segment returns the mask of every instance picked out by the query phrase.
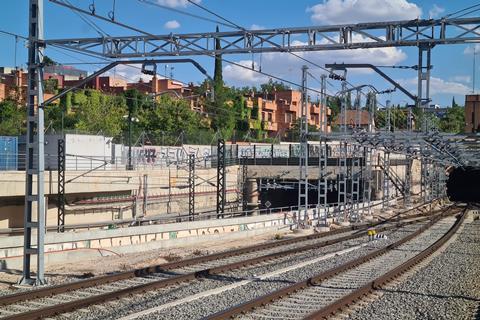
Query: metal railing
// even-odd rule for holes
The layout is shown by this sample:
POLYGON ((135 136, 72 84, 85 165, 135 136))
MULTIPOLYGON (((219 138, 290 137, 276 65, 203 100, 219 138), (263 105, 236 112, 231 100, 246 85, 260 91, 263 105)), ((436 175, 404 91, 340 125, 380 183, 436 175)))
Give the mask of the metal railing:
MULTIPOLYGON (((126 170, 128 162, 127 157, 123 156, 119 157, 103 156, 89 156, 66 154, 65 167, 66 171, 87 171, 92 170, 109 171, 107 170, 119 171, 126 170)), ((249 165, 275 165, 298 166, 300 159, 297 155, 291 155, 284 157, 270 153, 269 157, 264 154, 252 154, 248 157, 235 154, 227 157, 225 162, 226 166, 238 165, 242 163, 249 165)), ((188 159, 184 159, 172 160, 168 158, 161 158, 153 159, 132 157, 132 163, 134 170, 150 170, 170 168, 174 168, 179 169, 183 168, 188 169, 188 159)), ((0 171, 21 171, 25 170, 26 160, 25 154, 9 155, 14 160, 9 160, 8 165, 0 166, 0 171)), ((211 156, 197 157, 195 160, 195 167, 199 169, 205 169, 216 168, 217 162, 216 154, 211 156)), ((58 170, 58 160, 56 154, 45 154, 45 170, 50 171, 54 171, 58 170)), ((327 161, 327 166, 339 166, 339 158, 335 157, 329 157, 327 161)), ((309 164, 312 166, 318 166, 319 162, 319 157, 309 157, 309 164)), ((354 158, 347 158, 347 165, 352 162, 354 158)), ((2 154, 0 154, 0 159, 2 158, 2 154)))

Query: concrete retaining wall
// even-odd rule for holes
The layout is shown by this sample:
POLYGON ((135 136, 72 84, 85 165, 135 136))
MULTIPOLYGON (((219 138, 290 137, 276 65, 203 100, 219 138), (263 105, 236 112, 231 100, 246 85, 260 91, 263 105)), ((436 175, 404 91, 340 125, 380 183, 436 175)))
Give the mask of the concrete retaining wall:
MULTIPOLYGON (((143 251, 154 249, 180 247, 214 240, 246 238, 263 233, 274 232, 283 229, 288 229, 293 222, 291 213, 278 213, 274 214, 226 219, 177 223, 161 225, 142 226, 107 230, 97 230, 80 232, 52 233, 47 234, 45 240, 45 263, 48 264, 77 261, 101 256, 143 251)), ((23 248, 23 235, 10 237, 0 238, 0 264, 1 268, 14 269, 21 268, 23 248)))

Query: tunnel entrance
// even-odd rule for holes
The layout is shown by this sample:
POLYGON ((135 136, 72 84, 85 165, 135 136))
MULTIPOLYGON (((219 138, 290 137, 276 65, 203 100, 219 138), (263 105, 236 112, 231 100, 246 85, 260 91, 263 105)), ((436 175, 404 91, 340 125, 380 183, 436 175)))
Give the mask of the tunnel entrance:
MULTIPOLYGON (((259 207, 263 209, 267 208, 266 203, 270 201, 270 207, 273 208, 294 206, 298 206, 298 181, 294 180, 288 181, 277 182, 274 184, 266 185, 262 183, 259 184, 259 198, 260 202, 259 207)), ((338 199, 337 182, 336 180, 328 180, 327 199, 328 204, 337 203, 338 199)), ((311 188, 308 193, 308 200, 309 204, 317 204, 318 197, 318 193, 316 189, 317 181, 312 179, 311 184, 311 188)), ((363 198, 363 180, 360 181, 359 198, 361 202, 363 198)), ((351 180, 347 180, 347 194, 351 192, 351 180)))
POLYGON ((471 202, 480 203, 480 168, 467 167, 465 168, 456 168, 451 171, 447 183, 447 195, 451 201, 467 202, 471 202))

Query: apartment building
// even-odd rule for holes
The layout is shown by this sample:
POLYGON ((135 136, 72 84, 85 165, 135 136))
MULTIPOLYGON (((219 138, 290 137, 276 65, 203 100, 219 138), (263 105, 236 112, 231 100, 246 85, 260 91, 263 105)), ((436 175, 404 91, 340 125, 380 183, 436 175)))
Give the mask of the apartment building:
MULTIPOLYGON (((274 137, 278 135, 285 136, 301 115, 301 92, 294 90, 287 90, 283 91, 276 91, 270 94, 259 94, 247 97, 247 107, 258 110, 258 115, 263 123, 263 127, 268 133, 269 137, 274 137)), ((318 103, 313 103, 309 101, 307 105, 308 124, 314 126, 324 132, 330 132, 330 127, 328 123, 328 119, 331 114, 331 110, 327 106, 322 106, 318 103)))
POLYGON ((474 95, 466 95, 465 102, 465 133, 480 133, 480 95, 474 95))
MULTIPOLYGON (((28 73, 22 69, 18 69, 5 67, 0 67, 0 102, 9 99, 17 101, 21 104, 26 104, 28 73)), ((44 100, 48 99, 54 95, 48 92, 44 92, 44 100)))
POLYGON ((347 126, 347 130, 351 129, 355 127, 359 127, 365 129, 369 129, 370 121, 372 121, 372 127, 374 127, 374 120, 370 118, 370 112, 366 110, 357 110, 349 109, 345 111, 346 118, 344 119, 344 113, 343 112, 338 115, 333 124, 338 127, 341 131, 344 126, 344 120, 347 126))

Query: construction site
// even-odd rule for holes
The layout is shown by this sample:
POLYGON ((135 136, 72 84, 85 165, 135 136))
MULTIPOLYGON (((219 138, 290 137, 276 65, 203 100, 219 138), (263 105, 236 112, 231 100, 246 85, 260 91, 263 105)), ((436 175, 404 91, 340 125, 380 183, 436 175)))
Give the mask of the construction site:
MULTIPOLYGON (((435 4, 429 18, 374 20, 344 23, 332 19, 323 25, 287 26, 275 20, 275 28, 241 26, 225 16, 237 6, 214 0, 156 1, 143 0, 113 1, 24 0, 25 4, 6 4, 29 18, 19 24, 28 34, 17 34, 14 23, 0 23, 0 34, 14 40, 14 67, 0 69, 0 319, 480 319, 480 97, 475 88, 476 47, 480 40, 480 4, 460 3, 449 13, 435 4), (434 52, 457 46, 473 57, 473 89, 451 82, 441 88, 455 92, 451 107, 439 108, 444 98, 433 73, 434 52), (167 21, 164 35, 145 26, 139 13, 162 11, 186 24, 196 21, 216 26, 216 31, 202 32, 200 24, 177 34, 178 20, 167 21), (387 66, 362 57, 361 53, 408 49, 416 64, 387 66), (98 36, 78 36, 68 29, 78 22, 96 31, 98 36), (267 65, 280 57, 292 62, 286 74, 267 65), (248 86, 255 75, 269 80, 259 88, 248 86), (232 69, 247 75, 231 85, 232 69), (56 19, 68 19, 72 25, 58 30, 56 19), (416 75, 410 84, 395 71, 416 75), (125 77, 124 68, 133 69, 136 79, 125 77), (184 82, 174 79, 173 70, 184 78, 184 82), (24 50, 26 66, 18 63, 24 50), (67 53, 63 62, 57 53, 67 53), (374 77, 376 82, 358 82, 374 77)), ((336 1, 360 16, 360 0, 327 1, 301 9, 311 16, 332 14, 336 1)), ((424 7, 423 1, 400 1, 401 10, 424 7)), ((287 13, 283 5, 268 1, 273 14, 287 13)), ((398 1, 374 0, 385 11, 398 1)), ((455 69, 456 59, 446 54, 455 69)))

